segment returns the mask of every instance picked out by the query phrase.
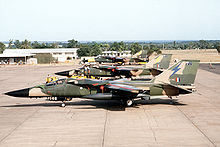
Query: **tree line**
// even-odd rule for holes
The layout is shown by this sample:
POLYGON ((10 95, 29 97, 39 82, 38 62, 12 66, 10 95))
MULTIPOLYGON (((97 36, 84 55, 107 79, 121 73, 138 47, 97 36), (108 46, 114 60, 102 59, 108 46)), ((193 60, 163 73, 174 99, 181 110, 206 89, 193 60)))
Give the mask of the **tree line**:
MULTIPOLYGON (((174 49, 178 50, 191 49, 217 49, 220 53, 220 41, 216 40, 210 40, 188 41, 167 41, 155 42, 157 41, 151 42, 140 42, 142 41, 136 42, 121 41, 117 42, 104 42, 106 41, 100 42, 80 42, 74 39, 69 40, 65 42, 44 42, 32 41, 32 42, 26 39, 24 41, 14 40, 9 40, 7 49, 31 49, 58 48, 79 48, 77 52, 79 57, 84 56, 95 56, 99 55, 104 51, 120 51, 118 52, 126 51, 130 50, 132 54, 134 54, 141 50, 146 50, 150 55, 153 51, 154 52, 160 53, 162 49, 174 49)), ((1 54, 6 47, 4 44, 5 43, 0 42, 0 52, 1 54)))

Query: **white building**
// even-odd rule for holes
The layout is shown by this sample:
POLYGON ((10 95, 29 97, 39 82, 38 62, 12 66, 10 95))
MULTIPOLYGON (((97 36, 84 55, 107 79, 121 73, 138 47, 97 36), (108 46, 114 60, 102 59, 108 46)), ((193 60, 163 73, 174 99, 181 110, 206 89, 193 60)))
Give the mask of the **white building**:
POLYGON ((7 57, 8 55, 13 56, 11 55, 15 56, 17 56, 15 55, 20 56, 25 54, 27 55, 30 54, 28 55, 45 54, 50 54, 56 59, 60 62, 64 62, 68 60, 72 60, 77 58, 78 57, 77 54, 77 50, 80 48, 61 48, 57 49, 5 49, 3 53, 3 56, 7 57))
MULTIPOLYGON (((20 62, 21 61, 25 63, 33 64, 32 63, 32 61, 36 59, 37 58, 33 58, 33 56, 36 54, 17 54, 10 53, 6 54, 0 54, 0 64, 16 64, 20 62)), ((33 62, 36 64, 37 62, 38 61, 33 62)))
POLYGON ((102 56, 112 56, 116 57, 117 56, 126 58, 130 58, 132 55, 131 56, 131 51, 124 51, 120 52, 116 51, 103 51, 102 54, 102 56))

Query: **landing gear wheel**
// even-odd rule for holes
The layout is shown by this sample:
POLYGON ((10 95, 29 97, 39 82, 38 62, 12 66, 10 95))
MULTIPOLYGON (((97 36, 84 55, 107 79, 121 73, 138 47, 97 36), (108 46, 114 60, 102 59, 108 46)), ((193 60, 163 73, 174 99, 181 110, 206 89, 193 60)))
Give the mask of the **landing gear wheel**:
POLYGON ((175 105, 176 104, 174 100, 171 100, 170 103, 171 105, 175 105))
POLYGON ((63 103, 62 102, 61 107, 65 107, 66 105, 67 104, 63 103))
POLYGON ((132 106, 133 102, 133 101, 129 99, 129 100, 126 101, 126 103, 128 107, 131 106, 132 106))
POLYGON ((170 100, 169 104, 170 103, 172 105, 176 104, 175 103, 171 96, 169 96, 170 100))

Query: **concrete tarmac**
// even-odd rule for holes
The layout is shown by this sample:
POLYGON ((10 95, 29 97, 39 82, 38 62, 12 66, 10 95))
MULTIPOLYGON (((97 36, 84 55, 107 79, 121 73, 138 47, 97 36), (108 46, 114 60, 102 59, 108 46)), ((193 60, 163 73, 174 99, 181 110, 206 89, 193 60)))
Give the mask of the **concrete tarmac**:
POLYGON ((28 87, 43 83, 48 73, 53 73, 59 71, 71 69, 71 66, 8 66, 0 68, 0 146, 3 147, 59 147, 72 146, 79 147, 83 146, 106 147, 128 146, 145 147, 169 147, 174 146, 189 147, 193 146, 200 147, 207 147, 220 146, 220 75, 203 69, 198 70, 196 81, 197 92, 193 94, 178 97, 175 105, 170 105, 168 99, 155 99, 148 101, 137 101, 135 107, 123 108, 118 101, 96 101, 77 98, 70 102, 67 102, 67 106, 64 108, 59 107, 61 102, 49 101, 42 99, 15 98, 2 94, 9 91, 28 87))

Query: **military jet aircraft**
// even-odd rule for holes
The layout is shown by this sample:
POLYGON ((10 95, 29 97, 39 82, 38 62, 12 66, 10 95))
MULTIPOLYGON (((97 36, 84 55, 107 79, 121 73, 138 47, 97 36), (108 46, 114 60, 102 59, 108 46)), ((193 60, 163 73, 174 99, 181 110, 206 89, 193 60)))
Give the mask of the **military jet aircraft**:
POLYGON ((99 64, 106 63, 116 63, 120 65, 124 64, 129 61, 125 58, 118 57, 106 56, 97 56, 99 57, 88 59, 89 60, 85 60, 81 61, 84 63, 89 62, 98 62, 99 64))
POLYGON ((87 59, 82 60, 82 63, 91 63, 98 62, 99 64, 106 63, 117 63, 119 65, 125 65, 127 63, 132 64, 136 64, 141 65, 145 64, 149 61, 149 57, 148 52, 147 50, 142 50, 140 51, 135 54, 130 58, 126 58, 110 56, 98 56, 94 58, 90 58, 86 60, 87 59))
POLYGON ((151 75, 155 76, 161 73, 163 70, 168 68, 169 67, 172 54, 161 54, 163 55, 159 55, 143 66, 139 67, 135 67, 109 66, 97 66, 99 67, 94 66, 89 69, 81 68, 80 69, 64 71, 55 73, 57 75, 66 76, 70 77, 73 75, 78 75, 83 74, 87 76, 102 77, 117 77, 124 76, 128 78, 140 76, 151 75))
POLYGON ((65 107, 65 101, 68 101, 75 97, 82 98, 92 99, 97 100, 119 100, 128 106, 131 106, 136 99, 139 98, 147 100, 151 98, 151 96, 168 96, 171 100, 173 96, 192 93, 195 87, 193 85, 196 75, 199 64, 199 60, 182 60, 151 80, 152 81, 140 81, 124 79, 114 80, 105 80, 83 79, 75 79, 69 78, 65 79, 61 79, 52 83, 41 85, 36 86, 24 89, 13 91, 5 93, 7 95, 17 97, 34 97, 38 98, 47 97, 56 97, 58 100, 63 101, 62 106, 65 107))
POLYGON ((149 52, 145 50, 142 50, 133 55, 131 59, 129 60, 129 64, 136 64, 141 65, 146 64, 149 60, 149 55, 147 53, 149 52))

